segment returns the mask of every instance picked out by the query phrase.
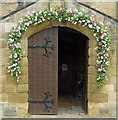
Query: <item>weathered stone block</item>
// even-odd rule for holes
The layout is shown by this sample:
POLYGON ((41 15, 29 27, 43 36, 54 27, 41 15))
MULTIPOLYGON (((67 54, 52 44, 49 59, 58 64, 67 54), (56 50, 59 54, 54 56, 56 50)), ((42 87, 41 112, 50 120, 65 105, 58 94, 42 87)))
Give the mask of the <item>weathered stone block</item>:
POLYGON ((114 115, 114 112, 116 112, 116 103, 100 103, 100 116, 104 117, 102 116, 109 117, 116 117, 112 115, 114 115))
POLYGON ((22 42, 22 47, 23 51, 27 51, 28 45, 28 40, 27 39, 23 39, 22 42))
POLYGON ((116 41, 112 42, 111 43, 110 48, 112 49, 116 49, 116 41))
POLYGON ((96 65, 96 62, 97 58, 95 56, 91 57, 91 55, 88 60, 89 61, 88 64, 90 65, 94 65, 92 66, 96 65))
POLYGON ((89 47, 95 49, 96 45, 96 41, 94 40, 90 40, 89 43, 89 47))
POLYGON ((28 84, 18 84, 17 87, 17 92, 28 92, 28 84))
POLYGON ((8 56, 10 55, 10 50, 9 49, 5 49, 5 54, 3 55, 8 56))
POLYGON ((8 67, 7 66, 3 66, 2 69, 2 74, 8 74, 8 67))
POLYGON ((26 57, 28 56, 28 51, 27 50, 23 50, 22 53, 23 56, 26 57))
POLYGON ((2 57, 0 57, 0 65, 2 68, 2 57))
POLYGON ((89 117, 98 117, 99 115, 99 107, 91 107, 93 108, 89 109, 88 114, 89 117))
POLYGON ((56 9, 57 7, 62 6, 64 7, 64 2, 60 1, 53 1, 51 2, 50 3, 50 8, 56 9))
POLYGON ((88 73, 90 74, 94 74, 92 75, 96 74, 97 70, 96 71, 95 66, 89 66, 88 69, 88 73))
POLYGON ((0 56, 0 65, 7 65, 8 61, 8 57, 3 57, 1 58, 0 56))
POLYGON ((28 114, 28 103, 19 103, 18 106, 18 116, 26 117, 28 114))
POLYGON ((116 75, 116 66, 114 64, 113 66, 111 65, 109 66, 108 67, 108 74, 109 76, 114 75, 116 75))
POLYGON ((0 49, 0 56, 4 56, 4 49, 0 49))
POLYGON ((65 27, 66 26, 66 22, 60 22, 59 26, 65 27))
POLYGON ((6 23, 5 26, 5 32, 10 32, 12 28, 17 26, 17 23, 13 22, 14 23, 6 23))
POLYGON ((15 107, 13 108, 7 108, 5 109, 4 107, 4 116, 17 116, 17 112, 15 107))
POLYGON ((12 84, 16 85, 17 83, 16 79, 12 79, 12 77, 10 73, 8 74, 7 75, 7 82, 8 84, 12 84))
POLYGON ((89 53, 90 58, 91 57, 96 56, 96 53, 95 48, 89 48, 89 52, 88 50, 89 53))
POLYGON ((113 93, 114 91, 114 85, 104 85, 101 89, 102 93, 113 93))
POLYGON ((111 103, 116 103, 116 93, 111 93, 113 94, 108 94, 108 102, 111 103))
POLYGON ((22 103, 27 102, 28 98, 28 94, 26 93, 16 93, 12 94, 9 94, 8 97, 9 102, 18 103, 22 103))
POLYGON ((114 57, 111 57, 110 61, 110 65, 116 65, 116 58, 118 61, 118 58, 114 57))
POLYGON ((116 50, 115 49, 111 49, 110 52, 110 56, 116 56, 116 50))
POLYGON ((7 40, 9 35, 9 33, 2 33, 1 35, 0 33, 0 38, 3 39, 7 40))
POLYGON ((111 117, 112 110, 111 110, 107 108, 108 109, 104 108, 100 108, 99 116, 111 117))
MULTIPOLYGON (((88 84, 88 92, 90 93, 94 91, 97 87, 99 83, 96 82, 96 84, 88 84)), ((101 89, 97 89, 99 90, 95 91, 95 93, 101 93, 101 89)))
POLYGON ((1 83, 4 84, 7 82, 7 76, 5 75, 0 75, 0 85, 1 83))
POLYGON ((2 93, 0 96, 1 97, 0 100, 2 100, 2 102, 8 102, 8 94, 6 93, 2 93))
POLYGON ((99 107, 100 106, 99 103, 93 102, 89 102, 88 100, 88 109, 92 109, 92 107, 99 107))
POLYGON ((60 25, 60 22, 58 21, 51 21, 51 23, 52 27, 56 27, 60 25))
POLYGON ((9 10, 13 11, 14 9, 15 11, 18 6, 17 1, 16 3, 9 5, 9 10))
POLYGON ((116 75, 112 75, 114 76, 110 76, 110 84, 116 84, 116 75))
POLYGON ((6 48, 7 46, 7 40, 0 40, 0 44, 2 45, 1 48, 6 48))
POLYGON ((7 103, 3 105, 3 115, 6 116, 16 116, 17 114, 17 104, 13 104, 9 103, 11 104, 7 103))
POLYGON ((16 92, 16 85, 12 84, 5 84, 5 92, 8 93, 12 93, 16 92))
POLYGON ((4 84, 0 83, 0 93, 1 93, 5 92, 5 88, 4 84))
POLYGON ((19 84, 28 84, 28 73, 27 75, 23 75, 20 79, 19 84))
POLYGON ((0 74, 2 74, 2 65, 0 65, 0 74))
POLYGON ((21 60, 21 65, 24 66, 28 66, 28 59, 29 58, 25 57, 21 60))
POLYGON ((96 75, 92 75, 88 74, 88 84, 96 84, 97 83, 96 79, 96 75))
POLYGON ((108 94, 102 93, 96 93, 98 94, 94 93, 88 93, 88 98, 89 102, 96 102, 101 103, 108 102, 108 94), (96 100, 96 98, 97 98, 97 99, 96 100))
POLYGON ((27 75, 28 73, 28 66, 21 66, 22 72, 23 75, 27 75))

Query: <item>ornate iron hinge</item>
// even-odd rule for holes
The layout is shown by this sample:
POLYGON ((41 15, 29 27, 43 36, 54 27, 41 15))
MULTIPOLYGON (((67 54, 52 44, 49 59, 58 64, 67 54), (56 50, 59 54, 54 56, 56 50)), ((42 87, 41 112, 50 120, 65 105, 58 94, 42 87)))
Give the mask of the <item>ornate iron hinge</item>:
POLYGON ((51 98, 52 94, 51 95, 50 91, 45 91, 44 93, 45 97, 44 100, 38 100, 40 101, 32 100, 28 100, 29 103, 41 103, 45 105, 44 111, 43 112, 47 111, 45 112, 50 112, 50 108, 51 109, 53 108, 50 106, 48 106, 48 103, 52 104, 52 106, 54 105, 55 101, 54 99, 50 100, 48 100, 50 96, 51 98))
POLYGON ((30 46, 32 45, 29 45, 28 48, 44 48, 45 52, 43 55, 49 57, 50 54, 52 54, 52 52, 47 50, 49 49, 47 48, 51 48, 53 50, 55 47, 53 43, 51 46, 46 45, 50 42, 53 42, 48 38, 50 37, 43 39, 45 40, 44 43, 45 41, 44 45, 40 46, 34 45, 30 46))

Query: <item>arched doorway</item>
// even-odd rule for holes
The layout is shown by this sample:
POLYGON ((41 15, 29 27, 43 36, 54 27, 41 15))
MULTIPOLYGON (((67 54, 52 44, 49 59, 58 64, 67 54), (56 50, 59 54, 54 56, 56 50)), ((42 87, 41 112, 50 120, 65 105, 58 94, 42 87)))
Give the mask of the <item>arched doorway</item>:
POLYGON ((58 104, 59 110, 68 111, 73 111, 77 110, 79 112, 83 112, 87 113, 87 91, 88 71, 88 37, 81 33, 73 29, 66 27, 58 27, 58 90, 59 102, 58 104))
POLYGON ((85 112, 87 112, 87 79, 88 72, 87 74, 88 66, 88 39, 86 36, 79 32, 75 30, 66 27, 54 27, 52 28, 46 29, 35 34, 30 37, 28 41, 28 67, 29 89, 29 98, 28 100, 29 104, 29 108, 28 110, 30 114, 58 114, 58 96, 60 96, 63 92, 64 94, 65 95, 78 96, 79 89, 77 84, 80 82, 80 76, 83 75, 82 82, 80 90, 84 90, 80 92, 81 94, 82 92, 82 101, 85 112), (69 73, 63 75, 62 71, 66 72, 69 67, 69 73), (82 70, 83 73, 80 73, 80 70, 82 70), (64 79, 61 78, 64 77, 64 79), (59 65, 58 63, 59 60, 59 65))

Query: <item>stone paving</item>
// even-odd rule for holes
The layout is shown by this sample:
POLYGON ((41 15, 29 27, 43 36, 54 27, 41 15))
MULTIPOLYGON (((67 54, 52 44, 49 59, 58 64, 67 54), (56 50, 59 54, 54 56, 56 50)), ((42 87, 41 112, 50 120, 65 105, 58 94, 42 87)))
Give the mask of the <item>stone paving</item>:
POLYGON ((56 115, 32 115, 32 117, 37 118, 86 118, 88 117, 84 112, 82 108, 82 99, 78 97, 79 98, 75 98, 71 96, 66 96, 68 97, 62 96, 64 97, 59 98, 59 101, 58 108, 59 106, 58 110, 58 114, 56 115))

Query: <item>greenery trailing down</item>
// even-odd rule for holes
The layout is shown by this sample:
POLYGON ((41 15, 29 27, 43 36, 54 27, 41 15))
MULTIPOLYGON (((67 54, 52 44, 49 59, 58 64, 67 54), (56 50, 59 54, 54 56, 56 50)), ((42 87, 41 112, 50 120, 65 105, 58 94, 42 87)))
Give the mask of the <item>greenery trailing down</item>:
POLYGON ((18 83, 21 76, 21 67, 20 63, 23 57, 22 54, 22 47, 21 45, 22 41, 21 39, 23 32, 27 31, 28 27, 32 25, 36 25, 41 24, 44 22, 51 21, 55 21, 64 22, 68 21, 72 23, 73 24, 75 24, 80 23, 77 25, 82 25, 90 28, 92 32, 93 31, 94 31, 94 35, 96 38, 96 54, 97 52, 96 66, 95 66, 97 70, 96 81, 99 82, 98 88, 103 85, 104 78, 105 79, 107 79, 107 71, 109 63, 109 57, 110 43, 110 39, 107 27, 102 27, 102 24, 94 20, 94 17, 89 15, 83 11, 79 9, 71 10, 72 9, 58 8, 53 11, 52 8, 49 12, 48 10, 42 11, 33 11, 30 13, 29 13, 23 18, 19 21, 18 26, 13 28, 11 32, 9 34, 8 45, 11 52, 10 53, 9 59, 8 62, 8 72, 10 72, 12 77, 17 79, 17 81, 18 83))

